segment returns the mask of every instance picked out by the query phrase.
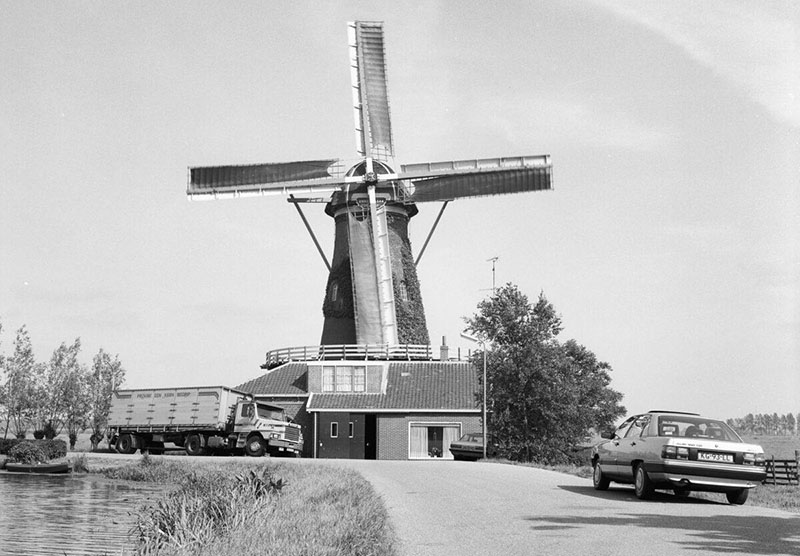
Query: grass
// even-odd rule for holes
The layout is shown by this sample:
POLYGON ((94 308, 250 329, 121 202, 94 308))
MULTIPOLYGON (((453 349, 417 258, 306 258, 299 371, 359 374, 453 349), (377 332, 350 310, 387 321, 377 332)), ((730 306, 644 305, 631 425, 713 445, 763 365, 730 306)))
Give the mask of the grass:
POLYGON ((200 556, 294 555, 359 556, 396 555, 396 538, 383 503, 368 482, 356 472, 311 464, 289 465, 260 459, 237 461, 170 462, 169 458, 142 456, 136 463, 92 469, 112 479, 148 482, 165 485, 165 495, 135 511, 135 524, 132 531, 136 541, 136 553, 141 555, 200 556))

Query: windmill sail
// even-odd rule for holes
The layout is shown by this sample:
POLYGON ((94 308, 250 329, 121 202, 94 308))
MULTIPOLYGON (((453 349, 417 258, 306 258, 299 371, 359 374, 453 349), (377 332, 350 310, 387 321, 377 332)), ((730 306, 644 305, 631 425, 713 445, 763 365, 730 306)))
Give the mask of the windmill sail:
POLYGON ((404 165, 397 178, 411 183, 410 187, 406 187, 406 202, 418 202, 441 201, 472 197, 496 195, 551 189, 551 176, 552 166, 548 155, 508 158, 480 159, 404 165))
POLYGON ((236 165, 190 168, 187 194, 190 198, 199 197, 237 196, 247 194, 282 194, 304 192, 317 192, 334 191, 342 187, 344 179, 337 167, 338 159, 319 160, 247 165, 236 165))
POLYGON ((391 160, 394 155, 388 98, 385 57, 383 39, 383 28, 381 22, 358 22, 350 22, 348 29, 350 45, 351 79, 353 91, 353 101, 356 132, 357 150, 362 156, 376 158, 380 160, 391 160))

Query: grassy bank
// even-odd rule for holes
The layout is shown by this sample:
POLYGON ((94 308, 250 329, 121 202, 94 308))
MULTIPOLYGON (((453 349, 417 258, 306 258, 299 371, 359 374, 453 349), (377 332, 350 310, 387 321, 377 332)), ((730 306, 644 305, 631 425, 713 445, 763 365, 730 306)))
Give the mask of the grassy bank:
POLYGON ((269 460, 174 462, 168 458, 143 456, 136 463, 93 467, 94 463, 85 464, 90 470, 118 480, 143 481, 166 485, 163 497, 135 511, 135 554, 239 556, 261 554, 286 556, 301 555, 349 556, 396 555, 396 538, 383 503, 366 480, 355 472, 307 463, 287 465, 269 460))

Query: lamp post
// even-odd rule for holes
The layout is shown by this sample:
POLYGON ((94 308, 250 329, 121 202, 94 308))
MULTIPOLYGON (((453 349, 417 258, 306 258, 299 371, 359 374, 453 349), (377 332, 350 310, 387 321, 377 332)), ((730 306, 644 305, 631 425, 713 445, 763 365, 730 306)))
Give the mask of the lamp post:
POLYGON ((477 343, 481 346, 483 354, 483 386, 482 409, 482 431, 483 429, 482 439, 483 459, 486 459, 487 455, 487 358, 485 341, 479 339, 465 332, 461 332, 461 337, 473 342, 477 343))

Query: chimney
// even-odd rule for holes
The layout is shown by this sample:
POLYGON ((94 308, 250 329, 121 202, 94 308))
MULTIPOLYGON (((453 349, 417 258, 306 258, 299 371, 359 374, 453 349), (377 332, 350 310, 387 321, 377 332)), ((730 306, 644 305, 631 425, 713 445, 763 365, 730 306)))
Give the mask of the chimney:
POLYGON ((440 348, 440 360, 443 361, 448 361, 449 359, 449 348, 447 345, 446 338, 444 335, 442 338, 442 344, 440 348))

